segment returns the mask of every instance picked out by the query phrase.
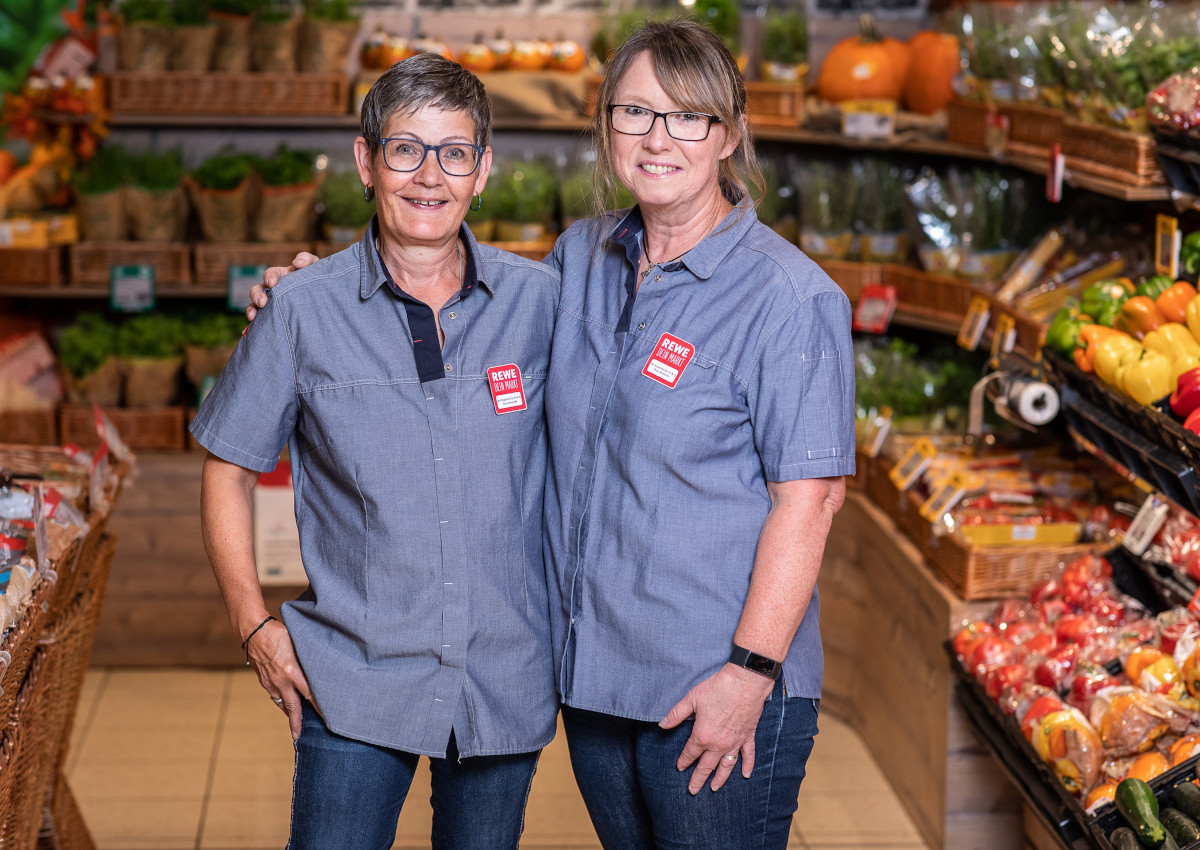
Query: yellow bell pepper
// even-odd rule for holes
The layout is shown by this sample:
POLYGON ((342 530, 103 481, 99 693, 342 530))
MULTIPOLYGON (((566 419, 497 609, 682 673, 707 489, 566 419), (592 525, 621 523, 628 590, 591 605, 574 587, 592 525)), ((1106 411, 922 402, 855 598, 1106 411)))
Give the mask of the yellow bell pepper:
POLYGON ((1113 377, 1112 383, 1108 386, 1119 394, 1128 397, 1128 393, 1125 387, 1125 377, 1131 367, 1141 358, 1143 351, 1128 351, 1121 355, 1121 359, 1113 377))
POLYGON ((1176 357, 1172 362, 1172 383, 1177 386, 1180 376, 1189 371, 1196 368, 1200 368, 1200 353, 1192 353, 1186 352, 1176 357))
POLYGON ((1145 348, 1162 354, 1173 360, 1183 353, 1200 354, 1200 344, 1184 324, 1169 322, 1146 334, 1142 341, 1145 348))
POLYGON ((1135 353, 1140 354, 1144 347, 1130 336, 1114 334, 1101 339, 1096 348, 1096 352, 1093 362, 1094 373, 1106 384, 1110 386, 1120 386, 1115 380, 1117 370, 1121 363, 1122 358, 1128 354, 1135 353))
POLYGON ((1128 395, 1140 404, 1146 405, 1169 395, 1176 387, 1171 381, 1172 361, 1165 356, 1155 351, 1145 350, 1139 358, 1126 366, 1123 376, 1123 386, 1128 395))
POLYGON ((1193 337, 1200 341, 1200 294, 1189 302, 1185 310, 1185 322, 1193 337))

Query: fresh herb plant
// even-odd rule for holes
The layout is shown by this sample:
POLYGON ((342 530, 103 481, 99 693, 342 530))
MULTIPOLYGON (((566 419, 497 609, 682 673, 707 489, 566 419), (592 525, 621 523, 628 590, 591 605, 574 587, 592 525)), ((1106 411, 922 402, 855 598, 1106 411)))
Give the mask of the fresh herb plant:
POLYGON ((801 11, 788 11, 769 17, 766 24, 762 52, 765 60, 786 65, 797 65, 806 61, 808 49, 807 19, 801 11))
POLYGON ((159 153, 147 153, 129 158, 129 183, 135 187, 151 191, 166 191, 176 188, 181 184, 185 170, 182 152, 178 149, 159 153))
POLYGON ((184 324, 178 317, 150 314, 127 319, 116 331, 115 347, 116 355, 124 357, 140 357, 162 359, 173 357, 181 354, 184 341, 184 324))
POLYGON ((78 316, 75 323, 63 329, 58 341, 60 360, 69 373, 77 379, 82 379, 93 373, 113 355, 115 350, 115 328, 100 315, 95 313, 86 313, 78 316))
POLYGON ((236 188, 255 171, 255 158, 249 155, 236 153, 228 146, 207 159, 192 174, 193 179, 204 189, 213 190, 228 190, 236 188))
POLYGON ((356 228, 367 224, 375 211, 375 201, 367 202, 363 200, 363 185, 357 173, 352 170, 331 173, 322 184, 319 196, 320 201, 323 206, 325 220, 332 225, 339 227, 356 228))
POLYGON ((285 144, 280 144, 275 153, 270 157, 260 160, 257 164, 257 169, 265 185, 275 187, 305 185, 314 180, 316 155, 313 151, 292 150, 285 144))
POLYGON ((555 206, 556 182, 553 174, 543 165, 533 160, 507 164, 493 180, 490 191, 490 203, 495 219, 523 223, 548 222, 553 218, 555 206))
POLYGON ((124 184, 129 170, 129 159, 123 147, 113 144, 105 144, 100 147, 94 157, 82 168, 73 174, 72 185, 76 192, 87 195, 108 193, 114 191, 124 184))

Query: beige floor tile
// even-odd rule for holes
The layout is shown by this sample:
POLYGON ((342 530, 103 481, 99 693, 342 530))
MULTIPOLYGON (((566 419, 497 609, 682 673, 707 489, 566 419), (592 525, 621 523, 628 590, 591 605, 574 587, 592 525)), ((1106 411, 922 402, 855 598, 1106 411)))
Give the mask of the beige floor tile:
POLYGON ((87 761, 97 762, 112 759, 120 761, 169 762, 206 762, 211 759, 216 736, 215 724, 198 728, 184 726, 175 728, 151 727, 146 728, 126 727, 108 728, 93 726, 79 749, 78 762, 87 761))
POLYGON ((77 789, 77 801, 86 824, 100 850, 111 848, 157 848, 161 850, 171 850, 176 847, 194 847, 199 826, 202 803, 201 797, 182 799, 102 799, 82 794, 77 789))
POLYGON ((223 727, 221 737, 217 751, 217 763, 250 761, 255 762, 285 763, 290 764, 295 760, 292 738, 287 724, 276 721, 268 725, 244 725, 228 724, 223 727))
POLYGON ((416 771, 399 818, 394 846, 405 847, 429 847, 432 819, 430 776, 427 759, 421 759, 416 771))
POLYGON ((88 795, 98 800, 131 799, 202 798, 206 792, 209 767, 209 759, 181 762, 139 760, 135 761, 105 759, 101 760, 80 760, 73 765, 68 776, 73 788, 87 789, 88 795))
POLYGON ((150 694, 137 694, 130 692, 110 692, 107 688, 93 711, 92 725, 97 728, 111 728, 135 725, 141 727, 166 728, 177 728, 183 726, 216 726, 224 704, 223 693, 217 693, 196 698, 180 698, 150 694))
POLYGON ((243 797, 284 796, 291 795, 294 770, 294 762, 289 751, 287 758, 276 758, 260 761, 217 759, 210 793, 212 797, 243 797))
POLYGON ((233 799, 225 798, 211 798, 208 802, 200 835, 200 848, 253 848, 284 847, 288 837, 291 800, 290 796, 233 799))
POLYGON ((836 793, 816 793, 810 788, 801 791, 795 822, 799 835, 812 847, 824 844, 839 844, 843 846, 865 847, 877 844, 910 844, 923 847, 922 840, 898 800, 889 793, 862 793, 851 795, 836 793))
POLYGON ((227 705, 224 720, 225 725, 256 726, 269 728, 273 725, 287 726, 287 717, 271 700, 267 693, 259 687, 258 693, 253 696, 231 697, 227 705))
POLYGON ((866 791, 876 793, 890 793, 890 786, 875 764, 873 760, 857 758, 843 753, 827 753, 818 758, 815 750, 806 767, 806 775, 802 786, 801 795, 808 793, 850 793, 858 791, 866 791))

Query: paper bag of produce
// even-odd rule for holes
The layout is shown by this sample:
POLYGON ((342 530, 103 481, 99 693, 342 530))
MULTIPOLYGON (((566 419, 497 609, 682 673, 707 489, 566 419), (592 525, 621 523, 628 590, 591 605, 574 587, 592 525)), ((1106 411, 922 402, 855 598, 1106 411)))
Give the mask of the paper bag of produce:
POLYGON ((122 190, 118 189, 114 191, 90 194, 81 193, 77 194, 77 207, 76 212, 84 239, 95 241, 120 241, 125 239, 128 230, 124 207, 122 190))
POLYGON ((121 364, 125 379, 125 405, 134 408, 148 408, 168 406, 175 400, 178 389, 178 377, 183 365, 183 356, 167 358, 154 358, 132 357, 122 359, 121 364))
POLYGON ((275 187, 262 187, 254 231, 254 239, 263 242, 292 242, 303 241, 310 237, 315 223, 315 202, 318 186, 316 182, 299 186, 275 187))
POLYGON ((109 357, 93 372, 85 377, 72 379, 68 388, 69 399, 74 403, 93 403, 103 407, 112 407, 119 404, 121 392, 121 371, 116 358, 109 357))
POLYGON ((255 71, 264 72, 291 73, 296 71, 296 46, 299 28, 299 18, 293 18, 287 21, 277 22, 256 21, 252 26, 251 51, 251 66, 255 71))
POLYGON ((209 70, 212 60, 218 28, 212 24, 203 26, 179 26, 174 31, 174 48, 171 58, 171 69, 177 71, 203 72, 209 70))
POLYGON ((249 16, 223 13, 210 11, 209 17, 217 26, 216 42, 212 60, 212 69, 216 71, 239 72, 247 71, 250 66, 250 40, 251 20, 249 16))
POLYGON ((118 32, 118 57, 121 70, 134 71, 167 71, 172 45, 172 31, 164 27, 142 23, 127 24, 121 23, 118 32))
POLYGON ((341 22, 313 21, 304 19, 301 29, 301 44, 298 60, 299 70, 303 72, 314 72, 329 73, 342 71, 352 43, 357 34, 359 26, 358 22, 341 22))
POLYGON ((186 215, 186 200, 180 187, 162 192, 129 187, 124 190, 125 210, 134 239, 140 241, 180 241, 183 236, 183 228, 186 215))
POLYGON ((216 190, 204 189, 189 178, 187 183, 193 206, 196 210, 204 239, 211 242, 246 242, 248 233, 251 180, 247 178, 233 190, 216 190))

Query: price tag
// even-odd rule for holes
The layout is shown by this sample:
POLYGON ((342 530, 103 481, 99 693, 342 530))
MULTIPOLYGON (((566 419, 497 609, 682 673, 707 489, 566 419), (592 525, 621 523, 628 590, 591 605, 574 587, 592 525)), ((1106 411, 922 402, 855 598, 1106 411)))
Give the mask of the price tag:
POLYGON ((972 299, 957 336, 957 345, 969 351, 973 351, 977 349, 987 325, 990 314, 990 303, 987 298, 981 295, 975 295, 972 299))
POLYGON ((878 457, 892 425, 893 411, 890 406, 884 406, 879 409, 877 416, 869 422, 864 430, 862 446, 865 454, 872 459, 878 457))
POLYGON ((1054 203, 1060 202, 1062 197, 1062 189, 1065 167, 1065 162, 1060 143, 1053 143, 1049 151, 1049 158, 1046 175, 1046 187, 1045 192, 1047 200, 1054 203))
POLYGON ((896 105, 894 101, 876 100, 853 100, 843 102, 841 106, 842 122, 842 132, 844 136, 860 139, 891 139, 894 133, 896 120, 896 105))
POLYGON ((1012 351, 1016 340, 1016 330, 1014 317, 1006 313, 1000 313, 997 318, 996 327, 993 335, 990 358, 993 368, 998 364, 1002 356, 1012 351))
POLYGON ((869 285, 864 287, 854 314, 852 330, 881 334, 886 331, 894 313, 898 300, 896 288, 892 286, 869 285))
POLYGON ((1123 540, 1123 547, 1138 557, 1144 553, 1165 521, 1169 508, 1163 497, 1153 492, 1142 504, 1123 540))
POLYGON ((968 475, 962 472, 957 472, 941 483, 919 510, 920 515, 930 522, 935 522, 957 504, 965 492, 969 489, 970 483, 968 475))
POLYGON ((889 477, 898 490, 905 491, 913 485, 929 466, 937 453, 935 446, 928 438, 922 437, 916 441, 893 468, 889 472, 889 477))
POLYGON ((230 310, 242 313, 250 302, 250 291, 253 286, 261 284, 267 265, 235 265, 228 268, 227 285, 227 305, 230 310))
POLYGON ((1156 218, 1155 268, 1158 273, 1168 275, 1173 279, 1178 278, 1178 266, 1181 247, 1181 236, 1178 219, 1172 216, 1160 214, 1156 218))
POLYGON ((110 271, 110 308, 116 312, 146 312, 154 309, 156 305, 155 272, 154 265, 113 266, 110 271))
POLYGON ((1002 155, 1007 145, 1009 128, 1009 120, 1007 116, 1001 114, 993 108, 989 108, 985 121, 985 146, 992 155, 1002 155))

